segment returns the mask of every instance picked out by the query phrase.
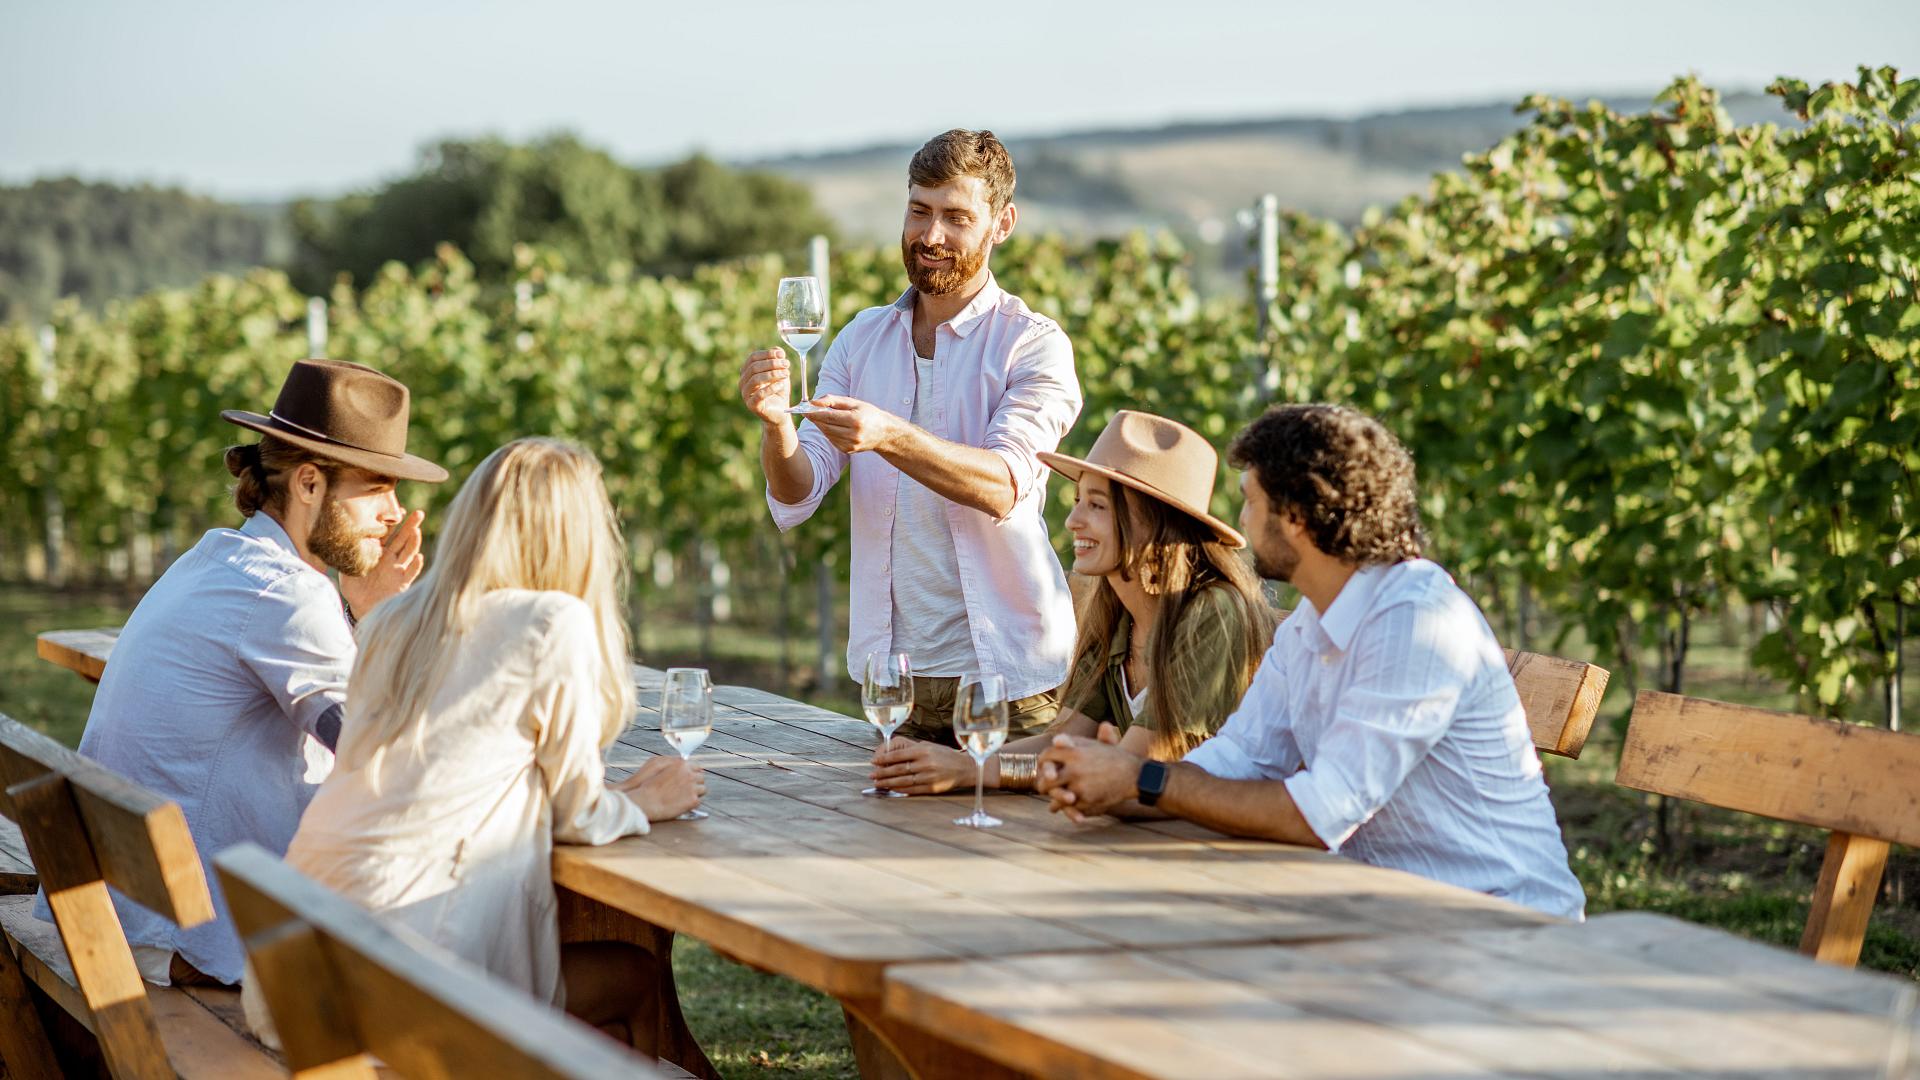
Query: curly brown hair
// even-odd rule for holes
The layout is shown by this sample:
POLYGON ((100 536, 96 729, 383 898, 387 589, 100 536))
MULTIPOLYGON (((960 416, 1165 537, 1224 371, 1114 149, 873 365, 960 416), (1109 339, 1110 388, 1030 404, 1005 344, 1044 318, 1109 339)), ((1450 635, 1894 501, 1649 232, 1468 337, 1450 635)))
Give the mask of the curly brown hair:
POLYGON ((1251 469, 1277 513, 1301 523, 1316 549, 1341 561, 1360 566, 1389 564, 1421 556, 1424 537, 1418 510, 1414 461, 1408 451, 1379 421, 1354 408, 1330 404, 1288 404, 1273 407, 1236 436, 1229 449, 1229 462, 1238 469, 1251 469))

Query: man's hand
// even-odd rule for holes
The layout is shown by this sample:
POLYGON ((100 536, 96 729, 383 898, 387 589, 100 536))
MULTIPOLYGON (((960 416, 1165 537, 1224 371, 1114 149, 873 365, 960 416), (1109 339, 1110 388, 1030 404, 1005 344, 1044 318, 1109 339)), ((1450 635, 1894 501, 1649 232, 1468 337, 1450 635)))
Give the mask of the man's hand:
POLYGON ((765 425, 775 427, 792 422, 788 410, 791 391, 789 365, 783 350, 776 349, 751 352, 744 365, 739 383, 739 390, 743 401, 751 412, 765 425))
POLYGON ((639 768, 625 780, 610 785, 638 805, 651 823, 673 818, 696 807, 704 797, 706 790, 703 767, 678 758, 657 756, 639 768))
POLYGON ((391 530, 383 541, 383 553, 373 569, 363 576, 341 575, 339 579, 340 592, 350 606, 356 619, 364 618, 382 601, 405 590, 418 578, 424 567, 421 526, 424 518, 424 511, 413 511, 391 530))
POLYGON ((1040 759, 1036 790, 1050 797, 1050 810, 1063 813, 1076 822, 1104 813, 1137 796, 1139 771, 1146 759, 1120 748, 1118 728, 1103 722, 1095 739, 1058 734, 1040 759))
POLYGON ((823 409, 807 416, 835 447, 847 454, 887 450, 910 429, 911 425, 901 418, 871 403, 848 397, 829 395, 814 399, 814 404, 823 409))

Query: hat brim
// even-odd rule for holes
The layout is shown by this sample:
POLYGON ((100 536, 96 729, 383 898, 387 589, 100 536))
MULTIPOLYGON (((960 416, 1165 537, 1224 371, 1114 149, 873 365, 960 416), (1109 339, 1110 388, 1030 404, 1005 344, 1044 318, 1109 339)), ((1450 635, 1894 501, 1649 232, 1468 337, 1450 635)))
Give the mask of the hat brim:
POLYGON ((1123 473, 1085 460, 1050 452, 1041 452, 1037 456, 1040 461, 1066 478, 1077 482, 1083 473, 1090 472, 1139 492, 1146 494, 1198 520, 1210 528, 1224 545, 1231 548, 1244 548, 1247 542, 1242 534, 1205 510, 1123 473))
POLYGON ((227 410, 220 413, 222 420, 268 435, 310 451, 323 457, 385 476, 420 482, 439 483, 448 479, 449 473, 440 466, 411 454, 392 456, 312 437, 289 429, 272 417, 240 410, 227 410))

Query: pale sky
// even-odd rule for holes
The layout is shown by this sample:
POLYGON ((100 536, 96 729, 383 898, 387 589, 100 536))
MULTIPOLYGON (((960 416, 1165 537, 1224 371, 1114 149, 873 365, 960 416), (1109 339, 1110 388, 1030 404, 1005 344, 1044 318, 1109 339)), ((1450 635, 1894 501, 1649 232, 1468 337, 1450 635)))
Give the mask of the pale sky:
POLYGON ((1009 136, 1179 120, 1354 113, 1411 106, 1515 100, 1527 91, 1646 93, 1691 70, 1723 89, 1759 89, 1779 73, 1817 81, 1851 77, 1858 63, 1890 63, 1920 75, 1920 0, 1692 0, 1500 3, 1468 0, 1358 0, 1305 3, 1214 0, 909 4, 850 0, 666 3, 602 0, 334 0, 320 5, 261 0, 0 0, 0 183, 51 175, 168 183, 235 199, 335 193, 407 172, 420 145, 439 136, 497 134, 519 139, 564 127, 634 164, 671 160, 697 148, 730 159, 919 139, 952 126, 987 127, 1009 136))

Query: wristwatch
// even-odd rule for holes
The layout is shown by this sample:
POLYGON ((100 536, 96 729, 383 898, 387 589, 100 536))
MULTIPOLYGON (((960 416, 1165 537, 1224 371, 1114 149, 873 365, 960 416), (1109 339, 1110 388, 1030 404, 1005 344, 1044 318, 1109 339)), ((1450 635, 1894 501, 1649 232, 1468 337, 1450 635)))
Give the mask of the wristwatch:
POLYGON ((1137 786, 1137 800, 1142 806, 1153 807, 1166 790, 1171 770, 1165 762, 1154 760, 1147 760, 1142 766, 1138 775, 1137 786))

